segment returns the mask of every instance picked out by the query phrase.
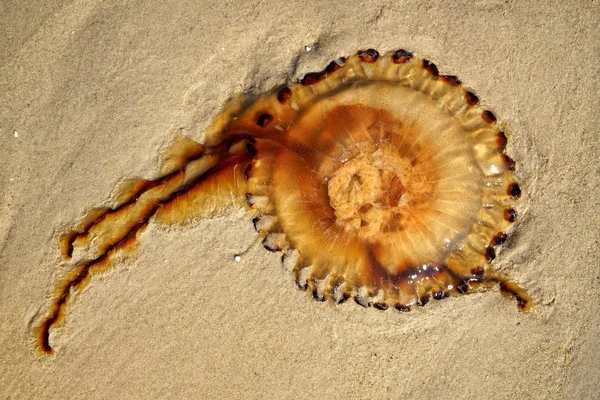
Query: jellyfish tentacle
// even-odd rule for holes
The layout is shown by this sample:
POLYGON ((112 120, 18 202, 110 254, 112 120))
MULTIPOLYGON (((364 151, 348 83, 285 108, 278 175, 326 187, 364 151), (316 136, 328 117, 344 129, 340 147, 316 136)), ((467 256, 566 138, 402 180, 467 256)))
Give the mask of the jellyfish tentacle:
POLYGON ((87 259, 79 261, 62 279, 57 286, 49 308, 44 318, 39 324, 34 327, 33 332, 35 342, 34 345, 39 354, 50 355, 54 353, 54 349, 50 344, 50 330, 55 327, 60 326, 64 321, 67 307, 68 307, 73 293, 82 291, 87 285, 93 275, 100 273, 109 268, 115 257, 135 247, 138 236, 143 231, 147 224, 146 222, 140 222, 123 238, 108 249, 107 252, 94 259, 87 259))
POLYGON ((77 260, 71 270, 59 282, 48 310, 41 322, 34 329, 37 351, 42 354, 53 354, 53 349, 50 343, 50 330, 64 323, 65 308, 69 305, 73 293, 84 289, 92 275, 106 270, 117 256, 122 256, 135 249, 138 237, 152 218, 164 223, 181 223, 199 215, 212 215, 235 204, 241 205, 243 196, 246 190, 243 172, 246 166, 252 162, 256 154, 251 143, 253 139, 246 137, 237 137, 212 147, 202 147, 200 152, 194 152, 182 155, 179 161, 171 159, 169 172, 154 180, 132 180, 119 188, 118 199, 113 207, 93 208, 76 228, 59 238, 61 251, 65 259, 73 259, 73 251, 77 252, 77 260))

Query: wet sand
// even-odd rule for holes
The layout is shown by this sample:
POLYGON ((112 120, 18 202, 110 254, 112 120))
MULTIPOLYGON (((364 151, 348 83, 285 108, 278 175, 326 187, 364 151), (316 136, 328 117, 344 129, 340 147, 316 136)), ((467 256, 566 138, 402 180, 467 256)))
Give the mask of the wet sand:
POLYGON ((0 312, 1 318, 0 397, 5 398, 347 398, 504 398, 590 399, 599 398, 600 314, 596 303, 600 292, 600 268, 597 260, 600 238, 599 54, 599 5, 590 1, 545 3, 536 7, 525 2, 459 2, 444 4, 382 1, 326 4, 319 2, 178 2, 126 5, 119 2, 48 2, 26 7, 17 2, 0 5, 0 312), (384 51, 406 48, 429 57, 443 73, 456 75, 490 107, 512 135, 508 150, 515 160, 523 191, 520 222, 494 263, 496 268, 528 289, 536 304, 530 313, 519 313, 514 302, 494 292, 445 299, 409 313, 365 309, 350 303, 337 307, 315 302, 297 288, 277 256, 256 245, 236 263, 232 256, 250 246, 257 235, 241 209, 179 228, 150 224, 141 237, 137 256, 94 278, 84 292, 75 295, 64 325, 51 332, 56 354, 42 359, 34 352, 31 329, 44 313, 56 281, 70 266, 61 260, 57 239, 92 207, 106 203, 114 186, 125 177, 157 177, 159 154, 179 133, 200 141, 203 130, 234 92, 263 92, 283 82, 323 68, 332 59, 371 47, 384 51))

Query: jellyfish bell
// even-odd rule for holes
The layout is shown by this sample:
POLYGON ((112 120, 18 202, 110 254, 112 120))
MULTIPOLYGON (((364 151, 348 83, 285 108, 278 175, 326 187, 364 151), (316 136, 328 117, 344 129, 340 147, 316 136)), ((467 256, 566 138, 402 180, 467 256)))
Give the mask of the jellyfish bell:
POLYGON ((533 302, 522 289, 494 271, 491 264, 496 255, 495 248, 505 242, 511 225, 517 218, 516 204, 521 192, 514 173, 515 163, 505 152, 506 140, 492 112, 480 106, 478 96, 463 87, 457 77, 440 75, 436 65, 403 49, 381 55, 373 49, 331 62, 324 70, 251 99, 238 97, 227 106, 206 131, 202 145, 186 138, 177 138, 164 159, 161 176, 154 180, 132 180, 120 188, 111 207, 93 209, 74 229, 61 236, 61 248, 65 259, 70 259, 75 248, 84 250, 71 272, 60 281, 46 317, 34 330, 41 353, 52 353, 48 332, 64 320, 64 311, 73 290, 81 290, 93 274, 106 268, 117 256, 136 244, 137 237, 150 220, 170 224, 213 215, 232 207, 246 207, 266 249, 286 255, 296 253, 290 270, 297 284, 318 299, 341 303, 352 297, 363 306, 404 311, 452 295, 498 287, 502 293, 514 297, 520 309, 526 312, 533 302))
MULTIPOLYGON (((293 269, 297 279, 304 268, 310 268, 304 287, 316 290, 337 285, 322 285, 322 281, 343 282, 350 295, 355 297, 362 286, 373 294, 383 289, 385 305, 406 307, 425 303, 424 299, 497 285, 501 281, 488 264, 495 245, 492 237, 507 230, 510 222, 504 214, 514 213, 511 186, 518 185, 513 173, 514 163, 504 152, 505 138, 491 112, 479 106, 477 96, 462 87, 455 76, 440 76, 435 64, 402 51, 381 57, 370 51, 368 62, 360 53, 346 60, 344 65, 309 75, 298 84, 286 87, 285 102, 272 100, 269 108, 258 100, 259 108, 246 110, 247 115, 273 113, 273 123, 288 126, 283 137, 276 133, 269 139, 283 144, 273 157, 268 196, 288 246, 299 250, 302 261, 293 269)), ((255 130, 250 117, 243 129, 255 130)), ((527 296, 520 292, 511 294, 522 300, 527 296)), ((324 292, 319 297, 335 297, 333 293, 324 292)), ((531 301, 518 301, 527 308, 531 301)))

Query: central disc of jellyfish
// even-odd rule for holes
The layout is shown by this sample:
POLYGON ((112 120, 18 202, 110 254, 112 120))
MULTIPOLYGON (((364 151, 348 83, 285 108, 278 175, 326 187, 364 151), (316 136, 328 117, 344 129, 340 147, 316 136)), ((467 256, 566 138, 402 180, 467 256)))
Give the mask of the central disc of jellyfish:
POLYGON ((349 232, 355 232, 364 238, 368 238, 380 232, 393 232, 402 228, 401 220, 408 195, 402 196, 405 192, 399 172, 404 169, 398 167, 398 160, 380 158, 385 152, 378 150, 366 155, 361 154, 341 166, 334 173, 328 184, 328 192, 331 206, 335 209, 336 223, 349 232), (399 200, 403 200, 402 205, 399 200))
POLYGON ((307 282, 315 286, 313 290, 339 298, 359 288, 366 290, 362 297, 380 297, 386 303, 408 305, 423 301, 427 294, 442 296, 460 282, 447 266, 451 256, 463 242, 470 231, 482 202, 483 175, 469 142, 465 138, 464 127, 423 93, 401 86, 380 82, 352 85, 315 103, 290 129, 287 148, 279 153, 277 163, 289 168, 275 170, 274 181, 276 205, 286 237, 302 256, 302 262, 311 266, 307 282))

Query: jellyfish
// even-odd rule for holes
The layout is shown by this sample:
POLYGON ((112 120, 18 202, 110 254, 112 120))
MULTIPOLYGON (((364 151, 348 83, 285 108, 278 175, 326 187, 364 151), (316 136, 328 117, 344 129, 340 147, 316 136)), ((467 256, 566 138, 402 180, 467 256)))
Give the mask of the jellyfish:
POLYGON ((322 72, 306 74, 302 79, 279 86, 263 94, 235 96, 205 131, 202 144, 180 135, 164 155, 158 179, 130 179, 117 186, 109 206, 92 208, 79 223, 59 237, 61 255, 73 265, 57 284, 46 314, 34 328, 35 347, 43 354, 53 354, 49 332, 63 322, 73 293, 84 289, 93 275, 106 270, 135 247, 140 234, 149 223, 174 224, 212 216, 236 207, 245 209, 265 249, 279 253, 297 286, 318 300, 341 304, 350 298, 363 307, 406 311, 449 296, 496 289, 515 300, 520 311, 529 311, 533 301, 522 288, 494 270, 492 265, 498 246, 504 244, 518 215, 517 208, 521 190, 515 174, 515 162, 506 152, 507 139, 492 112, 453 75, 441 75, 435 64, 406 50, 397 50, 381 55, 371 48, 331 62, 322 72))

